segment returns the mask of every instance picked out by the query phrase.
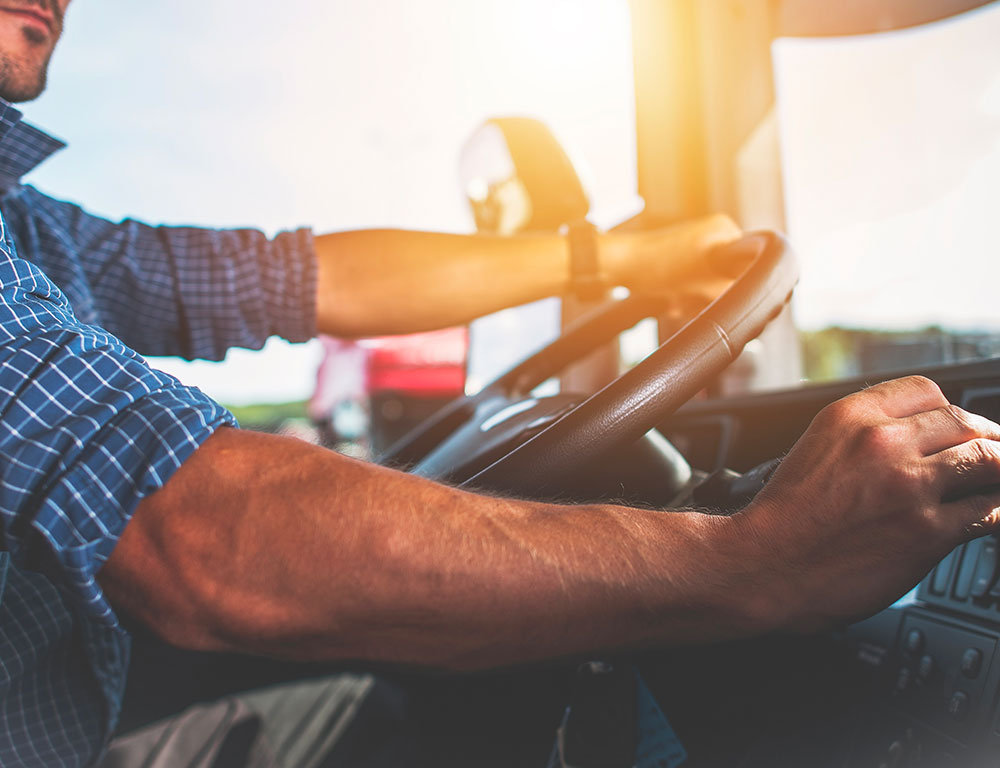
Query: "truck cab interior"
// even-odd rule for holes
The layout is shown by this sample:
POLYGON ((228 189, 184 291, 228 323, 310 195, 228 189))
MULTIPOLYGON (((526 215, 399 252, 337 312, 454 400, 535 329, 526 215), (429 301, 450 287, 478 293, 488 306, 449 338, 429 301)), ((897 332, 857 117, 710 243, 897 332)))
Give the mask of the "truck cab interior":
MULTIPOLYGON (((643 228, 722 211, 751 233, 737 244, 753 261, 725 295, 688 324, 678 323, 672 307, 615 293, 592 305, 563 306, 564 336, 448 406, 383 453, 383 462, 454 482, 550 498, 615 498, 667 508, 676 499, 725 511, 747 501, 824 405, 878 381, 916 372, 935 380, 952 403, 1000 419, 1000 331, 989 275, 999 262, 991 229, 1000 190, 1000 5, 969 0, 719 0, 628 0, 633 61, 636 192, 643 206, 613 226, 643 228)), ((957 548, 899 602, 863 622, 814 637, 773 637, 606 661, 638 670, 682 745, 688 766, 995 767, 1000 759, 1000 542, 990 535, 957 548)), ((591 711, 572 765, 641 765, 614 755, 623 738, 614 690, 586 687, 576 661, 462 677, 391 668, 376 670, 407 693, 409 726, 422 733, 438 765, 547 765, 567 704, 591 711)), ((121 728, 135 727, 199 699, 331 669, 175 651, 138 632, 121 728)), ((545 190, 518 171, 517 124, 498 118, 487 133, 507 151, 530 208, 564 205, 567 212, 510 227, 558 227, 580 216, 579 180, 570 166, 545 177, 566 180, 545 190)), ((477 225, 496 232, 511 219, 479 211, 477 225)))

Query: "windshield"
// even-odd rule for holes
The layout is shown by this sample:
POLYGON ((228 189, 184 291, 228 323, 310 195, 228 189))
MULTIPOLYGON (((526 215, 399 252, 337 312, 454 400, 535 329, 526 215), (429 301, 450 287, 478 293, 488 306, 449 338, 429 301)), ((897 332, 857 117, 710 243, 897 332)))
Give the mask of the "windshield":
MULTIPOLYGON (((71 141, 72 149, 46 163, 28 179, 56 196, 83 201, 96 213, 178 223, 262 226, 267 232, 308 223, 318 231, 372 227, 402 227, 469 232, 474 226, 459 182, 458 163, 464 141, 487 117, 524 114, 544 120, 571 153, 591 197, 593 219, 608 227, 636 212, 636 133, 629 6, 625 0, 384 0, 378 4, 310 1, 290 5, 277 24, 268 7, 224 0, 207 12, 199 0, 147 4, 110 0, 73 5, 48 92, 26 109, 27 117, 71 141)), ((771 376, 736 375, 741 383, 725 391, 851 376, 1000 354, 1000 327, 994 294, 1000 271, 994 227, 1000 192, 1000 4, 899 32, 831 39, 780 39, 772 45, 776 105, 735 158, 741 177, 741 224, 785 229, 802 262, 802 279, 794 305, 794 324, 767 341, 779 349, 759 367, 771 376)), ((228 404, 302 402, 313 394, 322 350, 317 343, 293 346, 273 339, 263 353, 234 350, 223 364, 160 360, 154 363, 228 404)), ((466 386, 471 391, 557 332, 558 308, 550 305, 529 316, 505 315, 473 328, 466 386)), ((655 343, 655 330, 647 324, 621 344, 625 363, 635 362, 655 343)))
POLYGON ((996 296, 1000 278, 1000 252, 996 228, 1000 202, 1000 3, 950 19, 911 29, 873 35, 827 39, 779 39, 773 46, 786 227, 803 267, 794 305, 796 323, 802 332, 805 377, 818 380, 1000 355, 1000 313, 996 296))
MULTIPOLYGON (((608 225, 636 211, 635 140, 629 12, 625 0, 381 0, 377 3, 309 0, 286 5, 276 17, 272 6, 235 0, 138 3, 130 0, 72 4, 45 95, 25 109, 27 118, 69 141, 72 147, 44 164, 27 179, 52 195, 80 201, 98 215, 138 217, 151 222, 261 227, 270 232, 309 224, 318 232, 375 227, 471 232, 473 223, 459 178, 459 157, 464 142, 485 119, 499 115, 529 115, 544 120, 572 154, 589 189, 595 220, 608 225)), ((160 359, 154 363, 227 404, 298 402, 312 396, 322 349, 317 342, 292 346, 273 338, 262 353, 233 349, 223 364, 160 359)), ((480 381, 522 356, 539 335, 528 332, 515 348, 479 362, 470 377, 480 381)), ((552 334, 557 332, 558 307, 545 314, 552 334)))

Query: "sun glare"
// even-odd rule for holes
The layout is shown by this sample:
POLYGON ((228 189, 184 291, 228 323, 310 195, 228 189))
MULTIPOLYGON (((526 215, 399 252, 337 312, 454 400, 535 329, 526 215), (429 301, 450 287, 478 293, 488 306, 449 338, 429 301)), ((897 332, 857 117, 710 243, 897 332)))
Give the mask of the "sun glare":
MULTIPOLYGON (((215 0, 208 12, 202 0, 144 4, 126 0, 76 4, 54 64, 48 93, 28 109, 28 117, 71 141, 72 149, 42 166, 31 180, 55 195, 84 202, 93 212, 114 217, 130 215, 154 222, 261 227, 269 231, 309 224, 318 232, 369 227, 470 231, 472 222, 458 175, 458 155, 469 134, 489 116, 524 115, 545 120, 581 167, 597 221, 612 224, 635 206, 634 129, 629 13, 626 0, 381 0, 374 2, 307 0, 284 7, 277 21, 271 6, 236 0, 215 0)), ((224 364, 157 361, 157 365, 229 403, 290 400, 308 396, 318 355, 316 348, 273 341, 264 353, 233 352, 224 364)))

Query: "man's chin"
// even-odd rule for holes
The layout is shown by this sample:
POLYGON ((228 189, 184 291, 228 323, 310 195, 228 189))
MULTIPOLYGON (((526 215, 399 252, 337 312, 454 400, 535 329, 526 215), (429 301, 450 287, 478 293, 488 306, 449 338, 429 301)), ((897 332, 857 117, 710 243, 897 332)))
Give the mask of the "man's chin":
POLYGON ((18 103, 31 101, 39 97, 46 87, 46 72, 44 68, 32 77, 24 77, 22 73, 14 72, 0 56, 0 97, 11 103, 18 103))
POLYGON ((24 89, 8 89, 0 82, 0 98, 10 103, 21 103, 33 101, 39 97, 44 90, 44 86, 40 88, 24 89))
POLYGON ((9 91, 0 86, 0 98, 8 103, 15 104, 29 102, 35 100, 40 96, 42 91, 38 90, 17 90, 9 91))

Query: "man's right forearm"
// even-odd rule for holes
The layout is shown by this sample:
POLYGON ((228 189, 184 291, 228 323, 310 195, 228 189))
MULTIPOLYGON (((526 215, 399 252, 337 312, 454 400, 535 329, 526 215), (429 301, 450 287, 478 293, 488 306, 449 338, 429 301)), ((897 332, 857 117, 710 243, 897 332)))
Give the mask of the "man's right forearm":
POLYGON ((168 639, 186 647, 254 652, 298 659, 367 659, 470 669, 604 650, 649 647, 744 636, 774 629, 809 631, 869 615, 906 592, 958 543, 1000 527, 1000 426, 954 407, 930 380, 912 377, 872 387, 824 408, 758 497, 731 519, 686 511, 672 513, 607 506, 564 507, 478 495, 347 458, 295 440, 223 429, 205 442, 164 487, 142 502, 98 579, 116 607, 138 617, 168 639))
POLYGON ((613 648, 672 644, 752 633, 765 628, 753 602, 743 599, 748 577, 732 565, 741 561, 727 520, 691 512, 670 513, 605 506, 567 507, 481 496, 347 458, 294 440, 224 429, 208 440, 162 489, 142 503, 99 577, 112 602, 179 646, 217 650, 239 650, 288 658, 388 660, 453 668, 478 668, 613 648))

